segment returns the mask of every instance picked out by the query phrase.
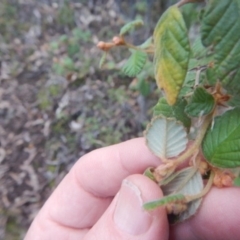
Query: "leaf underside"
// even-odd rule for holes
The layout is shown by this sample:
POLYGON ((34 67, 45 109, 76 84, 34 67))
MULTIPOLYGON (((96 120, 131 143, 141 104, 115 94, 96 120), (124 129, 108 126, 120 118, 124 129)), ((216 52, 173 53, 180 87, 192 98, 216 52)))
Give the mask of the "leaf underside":
POLYGON ((122 70, 127 76, 132 77, 136 76, 139 72, 140 73, 144 66, 146 62, 147 58, 147 54, 141 51, 132 50, 132 54, 125 64, 123 65, 122 70))
MULTIPOLYGON (((173 194, 183 194, 184 196, 189 195, 194 195, 198 194, 202 191, 204 187, 201 174, 197 170, 195 167, 190 167, 182 170, 178 172, 177 173, 173 179, 173 180, 161 187, 163 191, 164 195, 173 194)), ((201 199, 198 199, 188 203, 188 209, 181 213, 176 217, 172 219, 172 223, 178 221, 183 221, 195 214, 199 207, 201 203, 201 199)))
POLYGON ((205 12, 203 15, 201 26, 202 39, 204 46, 212 46, 215 54, 215 70, 216 72, 215 81, 220 80, 223 84, 230 94, 235 94, 240 93, 240 45, 240 4, 239 0, 211 0, 208 4, 205 12))
POLYGON ((155 68, 155 77, 159 88, 163 89, 166 95, 166 98, 169 104, 172 105, 176 102, 178 95, 179 91, 180 91, 186 75, 188 67, 188 63, 190 55, 190 49, 187 29, 184 20, 180 11, 177 6, 172 6, 163 14, 158 23, 154 31, 154 40, 155 54, 154 58, 155 68))
POLYGON ((149 149, 157 156, 161 158, 171 158, 177 156, 186 149, 187 143, 188 143, 187 134, 183 125, 177 122, 176 120, 163 117, 160 116, 153 119, 151 123, 149 124, 145 133, 146 142, 149 149))
POLYGON ((214 124, 212 130, 210 127, 208 130, 203 141, 202 146, 203 153, 208 162, 214 166, 225 168, 232 168, 240 166, 240 108, 235 108, 235 109, 228 111, 224 114, 222 116, 218 117, 214 120, 214 124))

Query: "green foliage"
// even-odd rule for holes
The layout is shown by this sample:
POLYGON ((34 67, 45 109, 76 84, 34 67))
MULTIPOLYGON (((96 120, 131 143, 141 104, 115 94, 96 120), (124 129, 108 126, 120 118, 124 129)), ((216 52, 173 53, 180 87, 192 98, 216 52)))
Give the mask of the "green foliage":
POLYGON ((213 48, 215 60, 215 69, 216 73, 215 80, 220 80, 223 84, 226 89, 232 94, 239 94, 240 88, 239 80, 240 74, 239 66, 240 58, 240 20, 239 22, 240 15, 239 6, 240 4, 238 0, 211 0, 207 6, 202 18, 201 30, 202 34, 202 41, 205 46, 212 46, 213 48))
MULTIPOLYGON (((145 69, 151 69, 150 64, 154 69, 154 74, 157 85, 163 92, 157 104, 153 109, 153 117, 145 132, 146 143, 149 150, 161 160, 161 164, 156 167, 149 166, 144 174, 158 184, 163 191, 164 197, 159 200, 144 204, 144 209, 151 210, 160 206, 166 206, 168 213, 174 215, 173 222, 186 220, 197 212, 203 196, 211 189, 212 185, 221 186, 230 186, 233 181, 235 186, 240 186, 239 174, 240 160, 240 30, 240 0, 210 0, 198 5, 197 1, 181 1, 170 7, 160 18, 154 30, 153 36, 141 45, 135 46, 122 37, 122 43, 113 45, 127 48, 134 52, 123 68, 125 73, 131 77, 136 77, 138 84, 136 88, 145 96, 149 95, 148 85, 151 73, 145 69), (225 173, 228 168, 234 168, 232 172, 239 171, 237 175, 225 173), (200 18, 197 17, 196 12, 200 12, 200 18), (150 56, 144 66, 148 53, 150 56), (202 180, 207 178, 207 183, 202 180), (199 28, 199 32, 195 31, 199 28)), ((134 28, 135 24, 131 23, 123 27, 120 35, 126 33, 134 28)))
POLYGON ((235 109, 228 111, 223 115, 218 117, 214 120, 212 129, 210 128, 206 135, 202 145, 203 153, 206 158, 212 165, 223 168, 232 168, 240 166, 240 108, 235 108, 235 109))
POLYGON ((139 79, 138 83, 137 88, 141 94, 142 96, 147 97, 150 93, 150 85, 147 81, 142 78, 139 78, 139 79))
POLYGON ((162 115, 163 116, 171 118, 175 118, 176 120, 181 121, 188 130, 191 124, 191 120, 187 115, 184 110, 187 105, 187 101, 184 99, 182 99, 178 100, 176 104, 172 106, 168 104, 165 98, 160 98, 157 104, 153 109, 153 115, 156 116, 162 115))
POLYGON ((152 37, 149 37, 146 41, 139 46, 140 48, 144 49, 150 47, 152 45, 153 39, 152 37))
POLYGON ((161 117, 155 117, 148 126, 145 135, 147 145, 152 152, 157 156, 164 159, 167 158, 171 158, 177 156, 182 152, 184 151, 188 143, 187 134, 183 126, 175 120, 173 119, 160 116, 161 117))
POLYGON ((135 20, 131 22, 128 23, 121 28, 119 35, 122 36, 130 32, 136 28, 137 27, 139 27, 143 25, 143 21, 140 19, 136 19, 138 20, 135 20))
POLYGON ((240 178, 238 177, 239 178, 235 178, 234 181, 234 186, 240 187, 240 178))
POLYGON ((192 54, 194 58, 199 58, 206 57, 207 55, 207 53, 208 49, 203 45, 200 37, 198 37, 194 42, 192 46, 192 54))
POLYGON ((166 205, 170 203, 172 203, 180 201, 184 201, 185 199, 184 195, 182 194, 177 194, 175 195, 170 195, 162 198, 158 200, 146 203, 143 205, 144 209, 149 210, 153 210, 157 208, 158 207, 166 205))
POLYGON ((191 3, 193 4, 189 4, 183 5, 180 9, 181 11, 186 25, 188 29, 189 29, 191 25, 197 22, 198 22, 198 4, 196 3, 191 3))
POLYGON ((122 70, 127 76, 132 77, 133 77, 140 73, 143 68, 145 63, 146 63, 147 58, 147 54, 143 52, 135 50, 132 50, 132 53, 130 57, 124 65, 123 64, 122 70))
POLYGON ((213 109, 215 105, 215 102, 214 97, 203 88, 201 87, 197 87, 199 88, 196 88, 190 101, 185 110, 188 115, 192 117, 200 117, 210 113, 213 109))
POLYGON ((158 86, 164 90, 166 94, 166 98, 169 104, 172 105, 176 102, 179 93, 187 73, 189 57, 190 57, 190 47, 188 38, 187 33, 187 29, 184 20, 180 11, 177 6, 173 6, 168 9, 160 19, 154 31, 154 39, 155 53, 154 57, 155 67, 155 76, 158 86))

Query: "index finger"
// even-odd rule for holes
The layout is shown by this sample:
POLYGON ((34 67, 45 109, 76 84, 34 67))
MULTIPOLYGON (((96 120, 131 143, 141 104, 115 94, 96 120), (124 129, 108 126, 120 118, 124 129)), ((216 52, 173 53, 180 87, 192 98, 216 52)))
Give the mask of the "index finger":
POLYGON ((114 145, 109 147, 96 150, 86 155, 78 162, 76 166, 73 170, 76 174, 76 177, 81 184, 84 188, 86 190, 96 196, 101 197, 107 197, 114 196, 117 192, 120 187, 122 180, 131 174, 142 173, 147 167, 152 166, 157 166, 161 163, 160 159, 156 157, 148 150, 143 138, 136 139, 130 140, 120 144, 114 145))
POLYGON ((63 180, 43 207, 36 220, 42 229, 46 224, 46 219, 54 223, 59 227, 79 229, 90 228, 99 219, 110 203, 113 197, 118 191, 121 185, 122 180, 131 174, 142 173, 148 166, 156 166, 160 164, 160 160, 156 157, 152 155, 146 146, 143 138, 138 138, 108 147, 96 150, 82 157, 73 167, 67 176, 63 180))

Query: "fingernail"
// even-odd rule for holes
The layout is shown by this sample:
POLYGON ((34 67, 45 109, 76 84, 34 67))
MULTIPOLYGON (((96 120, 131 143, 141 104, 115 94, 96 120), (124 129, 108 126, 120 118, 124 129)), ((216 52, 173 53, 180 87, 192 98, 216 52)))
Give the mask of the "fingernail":
POLYGON ((117 197, 117 202, 114 214, 114 221, 117 227, 122 231, 132 235, 139 235, 144 233, 148 230, 151 225, 153 219, 149 213, 143 209, 143 202, 141 192, 139 188, 130 181, 124 180, 119 194, 117 197))

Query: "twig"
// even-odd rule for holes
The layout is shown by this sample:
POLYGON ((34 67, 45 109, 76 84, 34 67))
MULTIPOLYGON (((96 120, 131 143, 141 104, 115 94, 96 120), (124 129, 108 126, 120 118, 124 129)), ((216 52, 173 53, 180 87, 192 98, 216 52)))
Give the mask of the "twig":
POLYGON ((184 153, 177 158, 176 158, 175 162, 177 165, 183 162, 190 157, 196 152, 194 151, 198 151, 203 139, 208 128, 211 122, 213 117, 213 113, 210 114, 205 117, 205 118, 201 128, 199 131, 199 133, 193 145, 184 153))
POLYGON ((207 194, 211 188, 212 184, 213 184, 213 180, 214 176, 215 175, 213 171, 212 170, 208 181, 207 184, 203 190, 203 191, 198 194, 190 196, 186 196, 186 198, 187 202, 191 202, 192 201, 200 198, 207 194))

